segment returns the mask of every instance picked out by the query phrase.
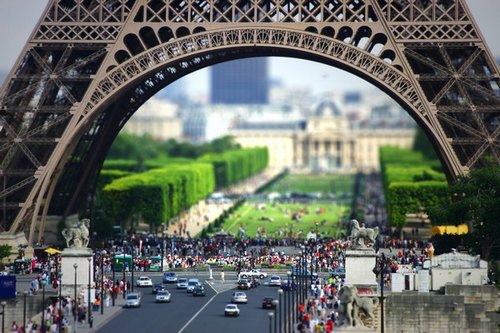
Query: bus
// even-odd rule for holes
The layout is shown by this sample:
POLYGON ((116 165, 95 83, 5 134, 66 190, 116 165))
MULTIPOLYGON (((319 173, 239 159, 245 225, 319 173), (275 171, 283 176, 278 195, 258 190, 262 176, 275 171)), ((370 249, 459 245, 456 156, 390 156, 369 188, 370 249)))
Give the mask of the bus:
POLYGON ((124 266, 126 271, 131 271, 132 265, 132 257, 131 255, 123 254, 115 254, 113 260, 113 268, 115 272, 120 272, 122 271, 124 266))

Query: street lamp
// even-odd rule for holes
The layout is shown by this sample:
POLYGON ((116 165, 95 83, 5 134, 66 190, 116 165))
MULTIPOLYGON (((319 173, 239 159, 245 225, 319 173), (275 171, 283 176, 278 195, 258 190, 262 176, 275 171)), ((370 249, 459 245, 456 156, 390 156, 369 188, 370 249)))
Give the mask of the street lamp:
POLYGON ((88 308, 88 322, 90 326, 91 308, 91 273, 92 257, 88 257, 87 259, 89 264, 88 265, 88 300, 87 304, 88 308))
POLYGON ((45 310, 46 312, 45 305, 45 289, 46 281, 44 277, 42 280, 42 311, 41 328, 41 332, 44 333, 46 332, 45 319, 45 310))
POLYGON ((314 253, 315 259, 315 269, 316 275, 318 272, 318 257, 320 257, 316 255, 318 252, 318 239, 319 235, 318 230, 318 226, 319 226, 317 222, 315 223, 316 229, 316 237, 314 253))
POLYGON ((123 279, 122 277, 123 285, 123 299, 125 299, 126 291, 126 284, 125 267, 125 253, 122 254, 123 259, 122 261, 122 265, 123 279))
POLYGON ((28 292, 29 291, 24 291, 23 296, 23 327, 26 328, 26 299, 28 292))
POLYGON ((59 330, 59 332, 61 332, 62 324, 62 273, 60 265, 59 268, 58 274, 59 282, 59 320, 58 324, 59 330))
POLYGON ((273 300, 272 302, 274 306, 274 332, 277 333, 278 333, 278 317, 277 313, 279 306, 279 301, 277 300, 273 300))
MULTIPOLYGON (((286 333, 290 332, 291 333, 291 327, 293 326, 294 320, 294 313, 295 309, 294 304, 294 289, 295 289, 293 277, 293 270, 287 272, 288 279, 290 287, 289 294, 287 298, 288 306, 287 304, 288 314, 288 323, 285 319, 286 323, 286 333)), ((285 316, 286 318, 286 313, 285 316)))
POLYGON ((272 319, 274 315, 274 313, 272 312, 268 312, 269 324, 269 333, 272 333, 272 319))
POLYGON ((77 333, 77 313, 78 309, 77 304, 77 272, 78 264, 76 263, 73 264, 74 270, 74 319, 73 332, 77 333))
POLYGON ((2 301, 0 304, 2 308, 2 313, 1 311, 2 319, 2 328, 1 332, 4 333, 5 321, 5 307, 7 303, 5 302, 7 301, 2 301))
POLYGON ((384 333, 384 292, 383 294, 384 288, 384 275, 387 269, 385 262, 385 255, 383 252, 377 259, 376 265, 373 270, 373 271, 380 279, 380 291, 381 295, 380 298, 381 310, 380 314, 381 322, 381 328, 380 333, 384 333))
POLYGON ((116 284, 115 286, 116 281, 115 274, 115 258, 114 253, 111 254, 112 270, 112 284, 111 284, 113 289, 112 290, 112 305, 114 308, 115 304, 115 292, 116 284))
POLYGON ((105 250, 102 250, 101 253, 101 300, 100 305, 101 315, 103 315, 104 301, 104 258, 106 254, 107 254, 105 250))
POLYGON ((283 293, 283 289, 279 288, 281 289, 278 289, 279 304, 278 302, 279 308, 278 316, 279 318, 279 323, 278 328, 279 328, 278 332, 282 333, 283 328, 282 323, 282 315, 284 311, 285 310, 286 310, 284 306, 281 305, 285 304, 282 302, 283 293))

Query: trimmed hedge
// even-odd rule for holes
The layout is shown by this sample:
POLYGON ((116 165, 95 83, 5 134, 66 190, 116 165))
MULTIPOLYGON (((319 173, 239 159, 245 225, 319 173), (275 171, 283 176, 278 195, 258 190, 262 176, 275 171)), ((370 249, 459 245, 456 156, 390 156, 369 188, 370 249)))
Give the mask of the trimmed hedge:
POLYGON ((433 206, 446 204, 449 200, 448 191, 448 185, 444 173, 440 172, 436 161, 425 159, 421 152, 417 152, 394 147, 382 147, 380 150, 380 159, 383 185, 385 194, 389 220, 392 226, 399 229, 403 228, 406 223, 406 213, 417 213, 433 206))
POLYGON ((199 158, 198 161, 209 162, 214 166, 215 174, 216 188, 224 188, 243 180, 263 170, 267 167, 269 158, 267 148, 249 148, 245 149, 229 151, 219 154, 207 154, 199 158))
POLYGON ((122 178, 116 180, 104 188, 104 203, 110 217, 117 223, 128 218, 135 213, 141 213, 144 221, 152 226, 160 225, 201 200, 214 191, 215 184, 213 166, 207 163, 192 163, 190 164, 175 164, 122 178))

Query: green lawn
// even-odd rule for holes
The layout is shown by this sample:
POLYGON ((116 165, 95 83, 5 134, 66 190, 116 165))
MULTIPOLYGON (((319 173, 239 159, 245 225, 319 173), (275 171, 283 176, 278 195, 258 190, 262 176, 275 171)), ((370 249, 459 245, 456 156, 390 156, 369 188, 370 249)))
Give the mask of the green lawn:
POLYGON ((301 238, 306 236, 308 232, 314 232, 316 227, 315 223, 319 223, 318 232, 322 235, 328 237, 335 237, 339 235, 341 226, 339 224, 342 216, 348 212, 349 207, 338 205, 333 203, 313 204, 273 204, 245 203, 228 218, 225 221, 222 226, 223 230, 238 235, 238 231, 241 226, 244 229, 249 237, 255 237, 258 228, 263 228, 268 237, 276 237, 280 238, 285 236, 301 238), (301 213, 301 221, 292 221, 292 214, 301 213), (321 214, 316 212, 320 207, 324 210, 321 214), (278 233, 280 229, 282 233, 278 233))
POLYGON ((289 174, 277 183, 270 187, 266 192, 293 193, 291 192, 304 193, 310 193, 319 192, 324 194, 329 193, 339 194, 342 193, 352 193, 354 184, 354 175, 309 175, 289 174))

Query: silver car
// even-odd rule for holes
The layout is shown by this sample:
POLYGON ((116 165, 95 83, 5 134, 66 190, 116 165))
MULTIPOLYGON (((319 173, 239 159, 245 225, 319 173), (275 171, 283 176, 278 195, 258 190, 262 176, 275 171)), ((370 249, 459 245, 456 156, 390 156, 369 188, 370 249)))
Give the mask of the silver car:
POLYGON ((187 288, 186 288, 188 293, 192 293, 195 287, 199 285, 200 284, 199 279, 194 278, 190 278, 192 279, 189 279, 187 284, 187 288))
POLYGON ((186 289, 188 284, 188 280, 185 278, 178 278, 177 283, 177 289, 186 289))
POLYGON ((165 290, 159 290, 156 296, 156 302, 158 303, 167 302, 167 303, 171 301, 171 295, 169 291, 165 290))
POLYGON ((127 295, 125 302, 124 307, 128 308, 135 307, 140 307, 141 305, 141 298, 139 294, 135 293, 131 293, 127 295))
POLYGON ((225 316, 239 316, 240 312, 240 311, 237 305, 235 304, 226 304, 224 312, 225 316))
POLYGON ((248 302, 246 293, 244 292, 234 292, 231 298, 231 302, 234 303, 246 303, 248 302))

